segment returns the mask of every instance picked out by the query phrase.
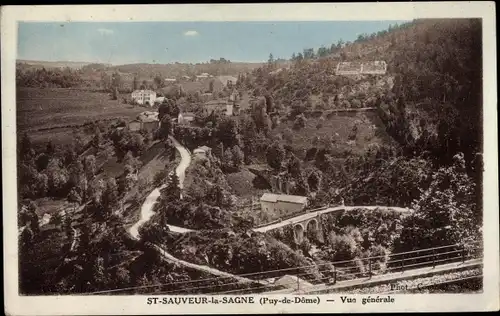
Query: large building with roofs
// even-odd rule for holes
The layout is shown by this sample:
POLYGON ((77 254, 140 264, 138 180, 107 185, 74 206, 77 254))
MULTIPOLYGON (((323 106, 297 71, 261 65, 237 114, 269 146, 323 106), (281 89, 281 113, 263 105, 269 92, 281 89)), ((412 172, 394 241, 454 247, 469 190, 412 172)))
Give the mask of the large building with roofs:
POLYGON ((131 97, 137 104, 142 104, 140 105, 146 104, 151 106, 155 104, 156 98, 156 92, 155 92, 151 90, 136 90, 132 92, 131 97))
POLYGON ((260 199, 260 202, 262 211, 269 211, 283 215, 298 212, 304 210, 308 203, 308 197, 303 196, 280 194, 264 193, 260 199))
POLYGON ((148 111, 146 111, 139 114, 136 119, 128 123, 129 129, 131 131, 135 131, 135 132, 143 130, 152 132, 156 131, 156 130, 159 126, 158 112, 148 111))

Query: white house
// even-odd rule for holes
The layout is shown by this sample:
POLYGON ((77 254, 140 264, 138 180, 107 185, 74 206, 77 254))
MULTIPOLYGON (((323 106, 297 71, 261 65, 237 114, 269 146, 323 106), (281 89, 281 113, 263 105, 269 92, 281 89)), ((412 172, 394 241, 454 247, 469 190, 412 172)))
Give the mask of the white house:
POLYGON ((269 211, 280 214, 284 215, 302 211, 306 207, 308 202, 308 198, 304 196, 264 193, 260 199, 261 209, 266 212, 269 211))
POLYGON ((237 78, 233 76, 218 76, 217 79, 221 82, 224 87, 226 87, 226 86, 231 88, 233 86, 237 83, 237 78))
POLYGON ((211 148, 207 146, 203 146, 196 148, 193 152, 194 156, 197 157, 206 157, 211 155, 211 148))
POLYGON ((180 124, 184 124, 189 125, 195 118, 195 114, 189 112, 185 112, 183 113, 179 113, 178 118, 178 123, 180 124))
POLYGON ((161 104, 165 99, 165 97, 161 96, 163 97, 157 97, 155 100, 155 102, 161 104))
POLYGON ((139 104, 147 104, 151 106, 153 105, 156 99, 156 92, 155 92, 151 90, 135 90, 132 94, 131 96, 133 100, 139 104))
POLYGON ((201 75, 197 75, 196 78, 198 80, 203 80, 208 78, 211 77, 208 73, 202 73, 201 75))

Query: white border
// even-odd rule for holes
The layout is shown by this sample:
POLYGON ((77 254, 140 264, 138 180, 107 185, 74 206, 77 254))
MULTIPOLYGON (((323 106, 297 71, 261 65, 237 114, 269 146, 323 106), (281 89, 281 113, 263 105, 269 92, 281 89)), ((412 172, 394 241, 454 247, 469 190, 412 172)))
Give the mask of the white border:
MULTIPOLYGON (((6 315, 119 314, 253 313, 372 312, 417 311, 464 311, 499 310, 499 305, 498 182, 496 77, 495 2, 478 2, 379 3, 333 4, 292 4, 186 5, 60 6, 9 6, 1 8, 2 141, 4 261, 6 315), (106 296, 92 297, 70 296, 48 297, 18 297, 17 222, 15 139, 15 65, 17 41, 17 21, 295 21, 340 20, 408 20, 416 18, 444 18, 449 17, 474 17, 483 19, 484 105, 484 235, 485 239, 484 276, 484 294, 395 295, 396 304, 335 304, 263 306, 259 305, 146 305, 145 296, 106 296)), ((325 295, 322 300, 333 295, 325 295)))

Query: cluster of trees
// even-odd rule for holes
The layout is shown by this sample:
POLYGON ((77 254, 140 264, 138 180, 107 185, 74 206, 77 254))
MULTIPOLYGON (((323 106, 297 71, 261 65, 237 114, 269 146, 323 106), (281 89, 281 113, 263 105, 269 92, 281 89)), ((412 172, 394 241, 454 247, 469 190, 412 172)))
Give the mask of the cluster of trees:
POLYGON ((449 164, 457 152, 464 152, 468 170, 472 169, 472 162, 476 154, 482 151, 482 69, 481 20, 469 19, 471 20, 429 21, 419 21, 414 28, 407 28, 400 35, 402 41, 411 41, 414 45, 397 44, 398 48, 391 62, 397 74, 393 89, 394 94, 381 99, 381 117, 386 123, 389 133, 400 142, 409 154, 414 152, 418 154, 428 151, 430 157, 434 157, 439 164, 449 164))
POLYGON ((16 86, 21 87, 51 88, 69 88, 79 86, 82 82, 81 73, 77 70, 73 70, 67 67, 63 69, 55 68, 46 70, 45 68, 37 69, 22 69, 18 67, 16 69, 16 86))
POLYGON ((294 270, 289 268, 310 266, 311 262, 302 254, 293 250, 288 246, 268 235, 260 234, 235 233, 230 230, 216 230, 212 231, 199 231, 170 244, 170 250, 173 255, 188 261, 203 265, 207 264, 221 270, 236 274, 249 273, 256 273, 265 271, 276 271, 275 272, 266 273, 265 277, 280 277, 286 274, 301 274, 301 278, 313 281, 321 279, 318 269, 313 267, 294 270), (280 269, 289 269, 286 271, 277 271, 280 269))
MULTIPOLYGON (((133 287, 123 294, 137 294, 150 293, 151 286, 165 283, 173 283, 181 279, 187 280, 210 277, 195 270, 189 270, 164 262, 157 250, 145 243, 132 241, 125 230, 123 219, 113 214, 105 220, 97 218, 92 214, 93 208, 87 208, 83 219, 80 224, 73 223, 71 217, 64 216, 62 226, 55 230, 39 230, 36 206, 33 202, 26 201, 19 213, 20 224, 24 228, 21 234, 19 251, 20 255, 20 293, 36 295, 55 293, 62 294, 74 294, 133 287), (77 245, 70 251, 71 246, 75 240, 77 245), (75 239, 74 229, 78 231, 78 238, 75 239)), ((188 282, 186 287, 180 284, 160 286, 163 291, 178 290, 190 287, 188 282)))
MULTIPOLYGON (((114 150, 118 160, 123 162, 126 170, 131 170, 130 174, 136 172, 140 165, 136 157, 140 155, 146 146, 151 136, 145 137, 139 134, 133 134, 124 129, 105 131, 98 126, 94 126, 95 132, 91 140, 87 143, 83 141, 82 135, 76 134, 73 142, 62 147, 54 144, 50 141, 46 144, 45 148, 38 148, 34 146, 29 135, 25 133, 19 140, 18 165, 18 180, 20 197, 33 199, 45 197, 67 198, 72 202, 82 203, 87 201, 97 192, 91 191, 99 187, 97 179, 100 169, 99 161, 105 160, 111 157, 109 142, 114 146, 114 150)), ((119 184, 120 193, 125 187, 129 187, 133 184, 123 185, 119 184)))

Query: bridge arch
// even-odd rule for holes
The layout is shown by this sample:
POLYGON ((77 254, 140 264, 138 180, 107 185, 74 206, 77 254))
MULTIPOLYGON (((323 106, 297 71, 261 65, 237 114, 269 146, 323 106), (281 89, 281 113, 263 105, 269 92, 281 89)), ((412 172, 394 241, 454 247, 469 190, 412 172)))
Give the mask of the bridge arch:
POLYGON ((302 243, 304 238, 304 232, 305 230, 303 225, 299 223, 300 224, 295 224, 293 228, 295 242, 298 244, 302 243))
POLYGON ((308 239, 312 241, 317 239, 318 237, 319 227, 318 222, 316 218, 311 218, 306 224, 306 235, 308 239))

